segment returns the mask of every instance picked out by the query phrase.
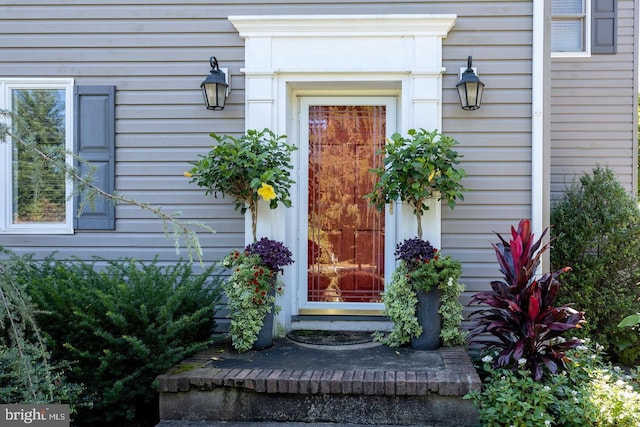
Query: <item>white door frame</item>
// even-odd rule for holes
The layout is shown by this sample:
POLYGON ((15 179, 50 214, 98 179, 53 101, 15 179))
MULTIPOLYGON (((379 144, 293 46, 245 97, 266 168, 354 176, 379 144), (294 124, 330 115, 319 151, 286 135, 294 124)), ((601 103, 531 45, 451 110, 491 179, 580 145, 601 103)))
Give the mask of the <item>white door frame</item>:
MULTIPOLYGON (((442 129, 442 75, 444 71, 442 60, 442 41, 453 27, 457 17, 453 14, 422 14, 390 15, 266 15, 232 16, 228 18, 245 42, 245 99, 245 129, 259 129, 268 128, 280 135, 296 135, 298 116, 295 96, 302 91, 309 95, 330 95, 332 91, 346 90, 363 94, 385 95, 385 91, 398 95, 398 131, 404 134, 411 128, 442 129)), ((291 248, 298 245, 299 227, 297 210, 300 200, 293 200, 293 209, 281 207, 272 211, 263 203, 259 206, 258 235, 282 241, 291 248)), ((287 330, 291 328, 291 316, 297 313, 296 287, 298 262, 286 267, 283 277, 285 284, 284 294, 277 301, 282 308, 275 321, 287 330)), ((404 239, 416 235, 411 212, 401 207, 396 210, 396 220, 404 225, 398 227, 396 239, 404 239)), ((430 211, 427 237, 435 247, 440 247, 440 204, 434 204, 430 211)), ((247 215, 245 230, 247 244, 251 239, 251 221, 247 215)), ((299 163, 296 157, 293 168, 299 168, 299 163)))

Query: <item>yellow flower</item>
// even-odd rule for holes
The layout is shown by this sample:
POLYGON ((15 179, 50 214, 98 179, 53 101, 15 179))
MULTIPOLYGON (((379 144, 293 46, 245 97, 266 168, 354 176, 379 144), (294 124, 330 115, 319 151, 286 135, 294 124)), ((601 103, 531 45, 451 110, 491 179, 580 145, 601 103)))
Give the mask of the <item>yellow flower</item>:
POLYGON ((191 177, 194 175, 190 172, 184 172, 184 176, 187 177, 191 177))
POLYGON ((276 198, 276 195, 273 187, 270 185, 266 183, 262 183, 262 184, 261 188, 257 190, 258 195, 260 195, 265 201, 269 201, 276 198))

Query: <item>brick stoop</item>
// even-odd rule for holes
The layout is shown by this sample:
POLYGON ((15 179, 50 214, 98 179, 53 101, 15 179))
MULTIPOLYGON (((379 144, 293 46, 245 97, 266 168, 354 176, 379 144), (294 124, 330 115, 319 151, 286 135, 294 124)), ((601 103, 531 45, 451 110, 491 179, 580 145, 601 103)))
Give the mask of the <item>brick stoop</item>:
POLYGON ((471 401, 461 399, 468 391, 480 389, 480 380, 463 347, 443 348, 428 352, 382 347, 338 351, 302 348, 285 340, 279 340, 272 349, 240 355, 230 349, 217 347, 186 361, 175 372, 158 376, 158 388, 160 395, 160 420, 216 421, 327 422, 379 425, 477 426, 477 414, 471 401))

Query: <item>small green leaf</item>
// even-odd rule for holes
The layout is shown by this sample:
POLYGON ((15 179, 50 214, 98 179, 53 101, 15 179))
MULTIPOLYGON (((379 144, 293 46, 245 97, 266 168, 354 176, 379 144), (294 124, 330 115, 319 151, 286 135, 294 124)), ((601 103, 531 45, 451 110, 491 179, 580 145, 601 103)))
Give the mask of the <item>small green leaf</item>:
POLYGON ((635 315, 630 315, 624 318, 618 325, 618 327, 631 327, 640 324, 640 314, 633 314, 635 315))

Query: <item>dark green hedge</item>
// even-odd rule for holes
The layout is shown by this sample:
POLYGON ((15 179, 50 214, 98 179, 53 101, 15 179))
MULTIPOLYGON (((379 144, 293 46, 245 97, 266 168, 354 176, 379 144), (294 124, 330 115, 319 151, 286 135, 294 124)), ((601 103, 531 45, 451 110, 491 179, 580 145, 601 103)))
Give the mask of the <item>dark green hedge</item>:
POLYGON ((213 266, 198 274, 194 273, 191 263, 181 262, 164 267, 155 262, 144 264, 132 259, 122 259, 111 261, 96 259, 90 262, 56 260, 52 255, 43 262, 31 262, 24 264, 18 275, 23 280, 34 303, 44 311, 37 316, 54 360, 74 362, 68 380, 85 385, 85 390, 75 423, 80 426, 123 425, 152 425, 157 419, 157 395, 154 382, 157 375, 164 372, 179 361, 208 345, 215 325, 213 319, 221 296, 219 276, 215 272, 213 266))
POLYGON ((627 364, 637 364, 640 360, 640 337, 637 332, 627 328, 621 329, 616 326, 626 316, 640 311, 640 211, 635 197, 631 196, 617 180, 613 172, 609 169, 595 168, 592 174, 583 176, 566 191, 564 197, 553 206, 551 213, 552 235, 555 239, 551 252, 552 270, 569 265, 573 269, 560 277, 561 285, 558 298, 561 303, 575 303, 576 308, 586 312, 587 323, 583 334, 589 336, 602 345, 613 360, 627 364))

